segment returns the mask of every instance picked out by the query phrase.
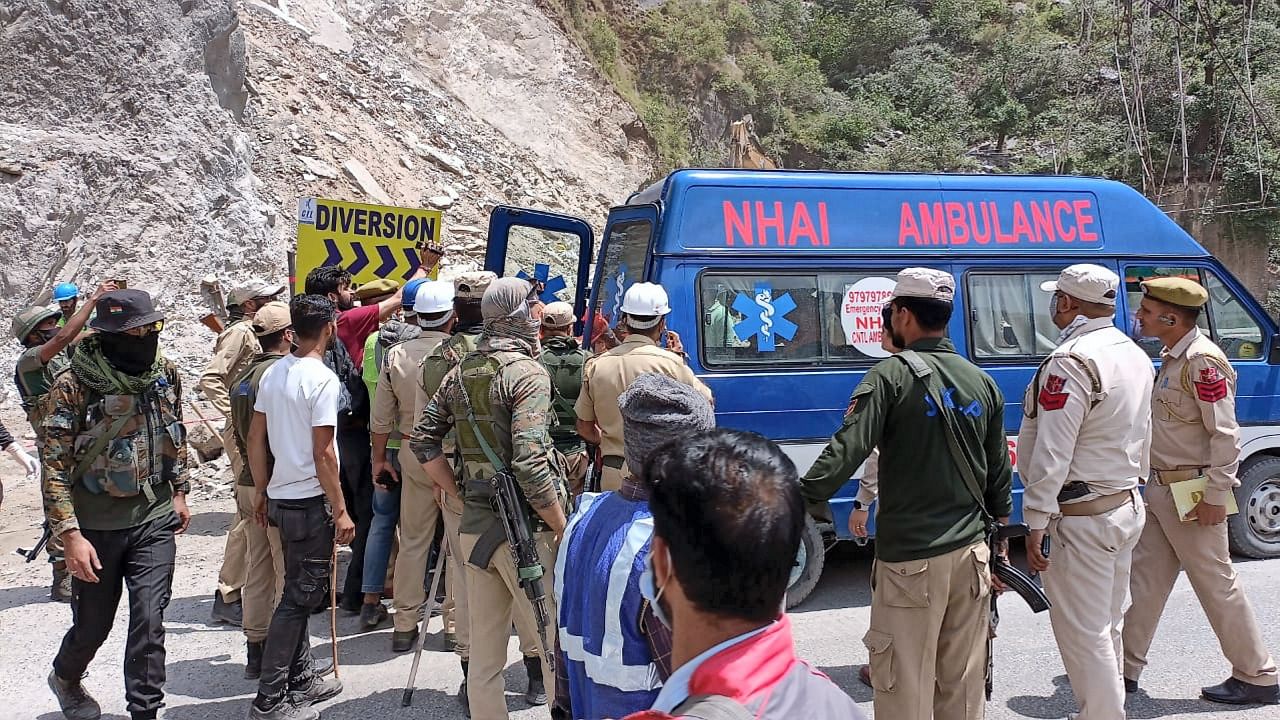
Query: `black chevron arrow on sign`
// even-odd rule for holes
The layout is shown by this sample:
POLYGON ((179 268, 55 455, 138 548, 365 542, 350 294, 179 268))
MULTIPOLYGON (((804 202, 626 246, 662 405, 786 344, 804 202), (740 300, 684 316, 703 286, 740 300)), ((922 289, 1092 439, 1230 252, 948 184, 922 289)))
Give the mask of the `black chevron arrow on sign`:
POLYGON ((366 252, 363 246, 359 243, 351 243, 351 247, 357 259, 346 268, 352 275, 356 275, 369 265, 369 260, 366 252))
POLYGON ((389 278, 397 266, 397 261, 393 254, 392 247, 381 245, 376 247, 377 252, 383 263, 374 271, 375 275, 381 278, 389 278))

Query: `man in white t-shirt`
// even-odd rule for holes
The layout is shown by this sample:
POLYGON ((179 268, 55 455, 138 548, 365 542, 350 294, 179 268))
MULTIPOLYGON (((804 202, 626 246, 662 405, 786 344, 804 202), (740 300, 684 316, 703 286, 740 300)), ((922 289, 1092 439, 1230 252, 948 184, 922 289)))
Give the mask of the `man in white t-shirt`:
POLYGON ((311 706, 340 694, 342 686, 338 679, 317 677, 312 659, 307 624, 313 609, 321 604, 330 584, 333 543, 349 544, 354 534, 354 524, 347 511, 340 486, 335 438, 339 389, 339 378, 323 364, 322 355, 336 332, 336 313, 333 303, 322 295, 301 295, 291 300, 290 315, 297 345, 292 353, 277 361, 261 378, 248 437, 249 462, 256 489, 255 520, 264 526, 268 522, 279 529, 285 566, 284 591, 273 615, 264 646, 258 693, 248 715, 253 720, 318 720, 320 714, 311 706))

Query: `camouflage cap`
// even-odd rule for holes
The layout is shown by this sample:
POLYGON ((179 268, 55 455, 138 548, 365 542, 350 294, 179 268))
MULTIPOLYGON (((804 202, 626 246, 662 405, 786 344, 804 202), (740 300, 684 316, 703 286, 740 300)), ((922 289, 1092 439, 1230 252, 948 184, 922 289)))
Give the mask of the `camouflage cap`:
POLYGON ((497 275, 490 271, 472 271, 460 274, 454 280, 456 293, 455 297, 459 299, 470 299, 477 300, 482 299, 485 292, 493 281, 497 279, 497 275))
POLYGON ((1144 295, 1169 304, 1190 308, 1200 308, 1208 302, 1209 297, 1205 288, 1198 283, 1186 278, 1178 277, 1161 277, 1143 281, 1141 285, 1144 295))
POLYGON ((11 324, 11 333, 19 342, 23 342, 31 332, 42 323, 49 319, 59 317, 62 313, 56 309, 43 306, 33 306, 25 309, 17 314, 11 324))
POLYGON ((228 308, 238 306, 249 300, 260 297, 274 297, 284 292, 287 287, 281 283, 274 284, 260 279, 252 279, 233 289, 228 295, 226 303, 228 308))

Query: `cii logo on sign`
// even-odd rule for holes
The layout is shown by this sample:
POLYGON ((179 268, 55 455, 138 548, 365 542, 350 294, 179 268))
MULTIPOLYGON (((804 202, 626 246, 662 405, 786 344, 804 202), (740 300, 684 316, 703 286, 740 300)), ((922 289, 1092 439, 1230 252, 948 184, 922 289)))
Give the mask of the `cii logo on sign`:
POLYGON ((745 318, 734 326, 734 331, 740 340, 747 341, 754 335, 757 339, 757 349, 761 352, 774 352, 776 348, 775 336, 789 341, 795 336, 798 326, 784 317, 796 308, 796 304, 787 292, 775 299, 770 284, 761 282, 756 284, 753 297, 741 292, 737 295, 731 307, 745 318))

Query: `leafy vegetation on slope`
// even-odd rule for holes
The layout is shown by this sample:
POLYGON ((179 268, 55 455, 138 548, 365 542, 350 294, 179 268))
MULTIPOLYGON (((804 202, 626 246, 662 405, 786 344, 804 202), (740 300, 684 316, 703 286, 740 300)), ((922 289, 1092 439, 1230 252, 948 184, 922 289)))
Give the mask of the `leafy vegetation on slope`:
POLYGON ((727 123, 749 113, 767 152, 787 167, 815 168, 1079 173, 1123 179, 1161 203, 1177 205, 1184 182, 1211 186, 1211 206, 1197 210, 1227 224, 1232 235, 1271 238, 1280 246, 1280 193, 1280 5, 1273 0, 673 0, 643 13, 622 14, 623 0, 549 0, 601 69, 640 110, 666 167, 724 164, 727 154, 727 123))

